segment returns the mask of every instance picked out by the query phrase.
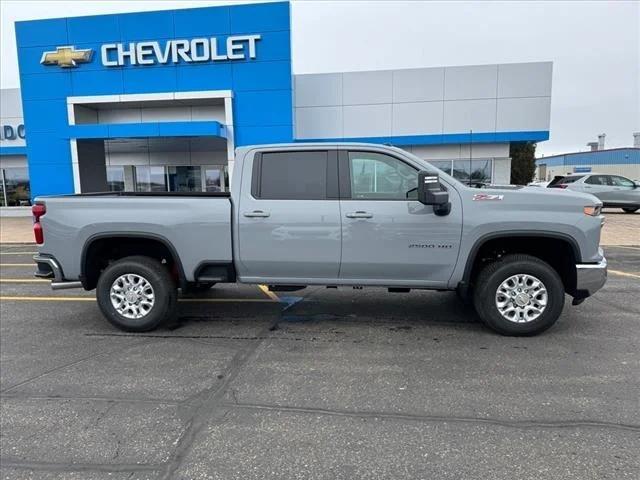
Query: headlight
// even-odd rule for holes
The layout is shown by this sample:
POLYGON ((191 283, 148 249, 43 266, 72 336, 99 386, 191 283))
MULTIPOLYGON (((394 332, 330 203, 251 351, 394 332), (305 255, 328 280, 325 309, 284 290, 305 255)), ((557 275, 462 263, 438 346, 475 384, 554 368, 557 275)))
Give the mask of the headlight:
POLYGON ((596 216, 600 215, 602 207, 600 206, 585 206, 583 209, 584 214, 591 216, 596 216))

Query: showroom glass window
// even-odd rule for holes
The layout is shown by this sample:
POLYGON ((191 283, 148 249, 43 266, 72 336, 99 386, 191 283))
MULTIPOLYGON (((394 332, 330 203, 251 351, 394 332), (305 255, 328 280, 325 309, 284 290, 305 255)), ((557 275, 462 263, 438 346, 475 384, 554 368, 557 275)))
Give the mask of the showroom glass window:
POLYGON ((449 175, 453 174, 452 173, 452 161, 450 160, 438 161, 430 161, 429 159, 429 163, 440 170, 449 175))
POLYGON ((165 167, 161 166, 135 166, 135 179, 136 191, 145 192, 167 192, 167 181, 165 171, 165 167))
POLYGON ((1 170, 2 192, 2 206, 28 206, 31 204, 30 199, 30 187, 28 169, 25 167, 10 167, 1 170))
POLYGON ((201 171, 199 166, 167 166, 167 178, 169 191, 174 192, 191 192, 202 191, 202 186, 201 171))
POLYGON ((396 158, 383 154, 368 152, 349 152, 349 160, 351 179, 351 195, 353 199, 373 199, 396 200, 405 200, 409 198, 417 198, 418 173, 415 168, 396 158))
POLYGON ((107 175, 107 182, 108 190, 116 192, 123 191, 125 190, 124 167, 120 166, 108 166, 106 171, 107 175))
POLYGON ((454 160, 453 165, 453 177, 464 183, 491 183, 492 165, 492 159, 484 159, 482 160, 454 160))
POLYGON ((224 186, 223 182, 224 180, 223 167, 204 167, 204 180, 205 184, 204 186, 206 192, 219 192, 224 191, 224 186))

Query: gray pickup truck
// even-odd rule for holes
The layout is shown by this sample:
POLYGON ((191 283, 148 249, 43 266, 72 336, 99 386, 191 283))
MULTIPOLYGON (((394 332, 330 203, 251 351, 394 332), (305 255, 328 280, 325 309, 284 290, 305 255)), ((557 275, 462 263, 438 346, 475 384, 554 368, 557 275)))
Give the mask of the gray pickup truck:
POLYGON ((602 222, 601 201, 592 195, 533 188, 474 189, 464 185, 405 150, 382 145, 321 143, 256 146, 237 149, 230 193, 100 193, 37 198, 33 208, 35 233, 40 252, 35 257, 38 278, 51 278, 53 289, 79 287, 96 290, 98 305, 109 322, 126 331, 153 330, 174 314, 178 291, 206 289, 221 281, 267 285, 274 291, 291 291, 311 285, 385 287, 391 292, 407 292, 413 289, 456 290, 463 301, 472 302, 482 322, 504 335, 534 335, 547 329, 560 317, 567 292, 576 305, 602 287, 606 280, 607 264, 599 245, 602 222))

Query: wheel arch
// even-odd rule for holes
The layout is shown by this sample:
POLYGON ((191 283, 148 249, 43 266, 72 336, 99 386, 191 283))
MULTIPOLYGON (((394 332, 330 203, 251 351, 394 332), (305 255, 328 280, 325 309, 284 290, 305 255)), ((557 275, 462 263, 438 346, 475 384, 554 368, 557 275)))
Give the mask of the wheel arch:
POLYGON ((175 266, 180 287, 186 285, 186 277, 180 257, 174 245, 164 236, 146 232, 115 232, 102 232, 88 237, 83 246, 80 267, 80 279, 85 289, 89 290, 95 288, 99 274, 94 270, 99 267, 90 265, 93 255, 97 254, 96 249, 100 252, 99 246, 105 248, 124 247, 124 254, 114 257, 115 259, 131 255, 143 255, 158 259, 158 254, 163 253, 170 257, 171 266, 175 266), (152 248, 148 251, 139 251, 142 245, 152 248), (156 255, 147 255, 153 251, 156 255), (131 248, 133 244, 137 248, 131 248), (127 244, 127 240, 132 241, 127 244))
POLYGON ((579 246, 576 240, 567 234, 559 232, 547 231, 512 230, 506 231, 491 232, 480 237, 475 241, 466 260, 462 281, 458 285, 458 290, 465 296, 469 294, 475 277, 483 266, 482 257, 491 247, 499 248, 508 246, 507 253, 520 253, 533 255, 546 261, 560 273, 567 292, 571 294, 575 289, 575 264, 581 262, 581 255, 579 246), (568 254, 563 257, 556 255, 559 251, 544 253, 544 247, 559 246, 568 254), (515 245, 509 244, 517 240, 524 241, 522 245, 515 245))

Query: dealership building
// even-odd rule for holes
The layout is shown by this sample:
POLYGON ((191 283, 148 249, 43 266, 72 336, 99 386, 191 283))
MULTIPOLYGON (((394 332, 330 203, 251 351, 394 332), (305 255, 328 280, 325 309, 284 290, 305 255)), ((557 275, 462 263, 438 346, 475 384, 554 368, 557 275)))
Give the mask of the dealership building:
POLYGON ((37 195, 113 190, 158 191, 218 191, 227 189, 233 170, 235 148, 243 145, 311 141, 361 141, 392 144, 405 148, 464 181, 510 182, 509 146, 513 142, 548 140, 549 136, 552 62, 469 65, 422 65, 412 69, 296 74, 291 67, 291 4, 282 2, 26 21, 15 23, 21 88, 2 91, 2 139, 0 145, 2 205, 26 205, 37 195))

